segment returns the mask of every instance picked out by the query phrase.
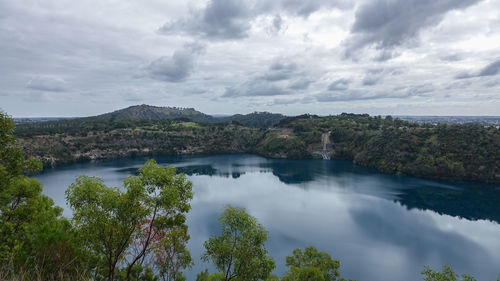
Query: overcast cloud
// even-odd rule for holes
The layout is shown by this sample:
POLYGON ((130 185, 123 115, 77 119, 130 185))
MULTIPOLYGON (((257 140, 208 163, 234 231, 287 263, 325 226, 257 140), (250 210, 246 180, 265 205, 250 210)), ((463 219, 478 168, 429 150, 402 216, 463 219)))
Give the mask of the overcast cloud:
POLYGON ((376 114, 461 115, 500 115, 500 4, 500 0, 440 0, 432 1, 410 0, 313 0, 309 1, 289 0, 238 0, 162 1, 158 0, 126 1, 84 0, 69 4, 63 0, 0 0, 0 108, 13 116, 84 116, 98 114, 137 104, 192 107, 207 113, 246 113, 254 111, 270 111, 293 115, 305 113, 332 114, 347 112, 376 114))

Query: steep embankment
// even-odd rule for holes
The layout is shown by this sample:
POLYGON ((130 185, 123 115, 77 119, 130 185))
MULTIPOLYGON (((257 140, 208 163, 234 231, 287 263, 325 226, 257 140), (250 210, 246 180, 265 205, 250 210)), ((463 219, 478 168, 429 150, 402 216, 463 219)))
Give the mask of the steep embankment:
POLYGON ((47 134, 18 138, 18 143, 27 155, 39 158, 47 165, 51 165, 82 160, 112 158, 132 156, 162 154, 201 154, 224 153, 255 153, 266 157, 285 158, 292 158, 311 157, 305 146, 297 137, 291 137, 286 139, 279 136, 279 131, 273 131, 228 124, 224 125, 202 125, 189 122, 171 123, 164 128, 150 127, 139 127, 123 129, 103 130, 88 132, 81 134, 47 134))

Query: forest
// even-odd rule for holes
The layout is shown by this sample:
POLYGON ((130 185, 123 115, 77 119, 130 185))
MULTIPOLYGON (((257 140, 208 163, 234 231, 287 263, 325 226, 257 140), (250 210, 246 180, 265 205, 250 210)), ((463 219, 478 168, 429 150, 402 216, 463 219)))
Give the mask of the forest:
POLYGON ((370 116, 366 114, 341 114, 322 117, 308 114, 292 117, 268 113, 256 113, 245 115, 234 115, 232 121, 226 120, 219 122, 196 122, 188 117, 153 119, 154 115, 144 113, 122 114, 117 119, 87 118, 20 124, 15 131, 19 144, 26 154, 41 160, 46 166, 83 160, 165 154, 251 153, 274 158, 309 158, 318 157, 317 151, 322 147, 322 134, 331 131, 328 148, 328 152, 332 159, 344 159, 352 161, 356 164, 375 168, 382 172, 430 178, 500 183, 500 128, 469 123, 465 124, 418 124, 391 117, 370 116))

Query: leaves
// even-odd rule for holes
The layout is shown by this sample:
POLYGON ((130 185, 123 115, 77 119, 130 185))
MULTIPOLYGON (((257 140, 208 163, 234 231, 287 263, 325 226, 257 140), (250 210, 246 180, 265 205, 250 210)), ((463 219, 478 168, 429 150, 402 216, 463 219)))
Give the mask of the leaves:
POLYGON ((177 175, 174 167, 161 167, 153 160, 149 160, 139 169, 140 175, 127 177, 124 182, 124 190, 106 186, 100 178, 84 176, 79 176, 66 192, 67 200, 73 211, 73 222, 94 254, 99 258, 102 275, 111 280, 116 273, 118 263, 124 261, 126 265, 125 278, 127 279, 134 274, 136 265, 142 265, 143 261, 152 259, 159 269, 162 275, 176 278, 180 270, 190 265, 191 259, 185 245, 188 241, 187 228, 184 224, 185 220, 185 214, 190 210, 190 201, 193 196, 192 185, 183 174, 177 175), (168 254, 170 263, 166 264, 168 254))
POLYGON ((267 231, 259 224, 255 218, 246 213, 244 209, 227 206, 224 212, 219 219, 222 228, 222 232, 220 236, 214 236, 207 240, 204 244, 206 251, 202 256, 203 261, 212 261, 220 273, 224 275, 224 280, 265 280, 269 275, 275 266, 273 259, 267 255, 267 251, 264 246, 267 236, 267 231))
POLYGON ((285 281, 298 281, 302 280, 319 281, 333 281, 338 280, 340 263, 338 260, 334 260, 327 252, 319 252, 315 247, 309 246, 303 251, 300 249, 295 249, 292 256, 286 256, 286 265, 291 268, 285 273, 285 275, 282 280, 285 281))
POLYGON ((459 275, 453 271, 453 270, 450 265, 445 265, 442 272, 432 270, 431 268, 427 267, 422 271, 422 275, 424 275, 424 281, 460 281, 458 280, 465 281, 476 281, 476 279, 471 276, 467 274, 463 274, 461 279, 459 279, 459 275))

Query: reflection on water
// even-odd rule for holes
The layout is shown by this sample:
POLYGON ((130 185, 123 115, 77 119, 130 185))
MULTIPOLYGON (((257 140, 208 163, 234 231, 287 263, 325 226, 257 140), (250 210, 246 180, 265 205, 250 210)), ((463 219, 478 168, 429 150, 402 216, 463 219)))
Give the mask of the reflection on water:
MULTIPOLYGON (((197 264, 188 275, 188 280, 194 280, 196 273, 210 266, 202 264, 199 258, 203 250, 203 242, 219 230, 217 219, 226 203, 243 207, 260 221, 269 232, 269 240, 267 246, 277 263, 276 275, 285 272, 285 256, 290 254, 294 248, 313 245, 341 260, 341 272, 344 276, 361 280, 421 280, 420 272, 425 264, 439 269, 443 264, 451 264, 457 271, 471 273, 480 280, 494 280, 500 269, 500 186, 476 183, 437 181, 384 174, 343 161, 267 159, 250 155, 215 155, 211 156, 168 156, 156 158, 159 163, 173 165, 188 176, 194 185, 195 195, 188 221, 191 238, 189 247, 197 264)), ((125 177, 134 174, 147 158, 128 158, 66 165, 47 170, 37 176, 44 185, 44 192, 55 199, 57 205, 65 206, 64 191, 78 174, 96 175, 102 177, 107 185, 119 186, 125 177)), ((70 210, 65 210, 65 216, 71 216, 70 210)))

